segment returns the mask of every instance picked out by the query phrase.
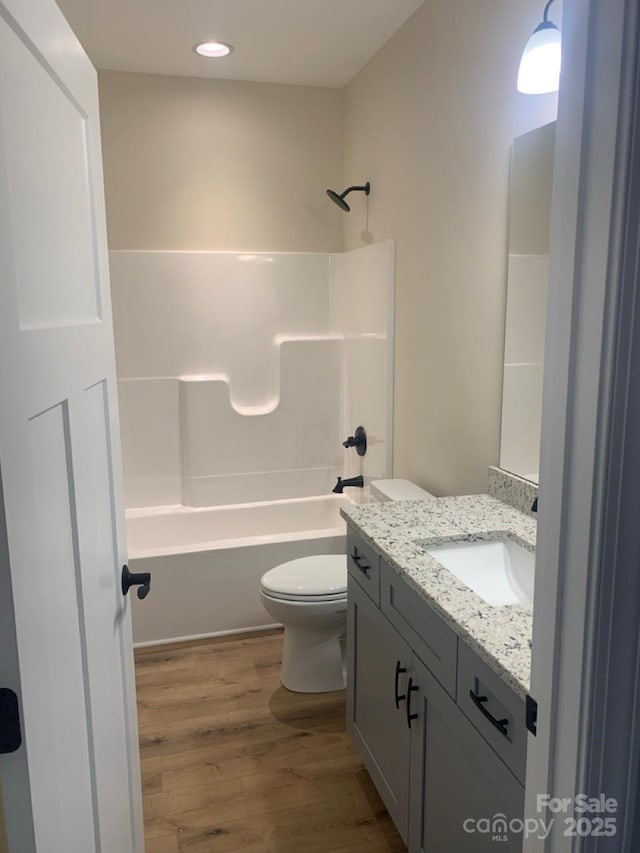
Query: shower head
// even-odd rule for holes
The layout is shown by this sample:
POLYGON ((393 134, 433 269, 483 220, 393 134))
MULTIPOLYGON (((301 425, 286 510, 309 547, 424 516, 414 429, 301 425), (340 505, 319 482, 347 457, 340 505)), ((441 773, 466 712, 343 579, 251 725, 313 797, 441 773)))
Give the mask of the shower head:
POLYGON ((370 184, 368 181, 365 185, 359 186, 352 186, 348 188, 340 194, 331 189, 327 189, 327 195, 333 202, 345 212, 350 212, 350 206, 345 200, 347 195, 354 191, 363 191, 367 197, 370 193, 370 184))
POLYGON ((328 197, 345 212, 350 212, 350 207, 343 197, 333 190, 328 188, 327 193, 328 197))

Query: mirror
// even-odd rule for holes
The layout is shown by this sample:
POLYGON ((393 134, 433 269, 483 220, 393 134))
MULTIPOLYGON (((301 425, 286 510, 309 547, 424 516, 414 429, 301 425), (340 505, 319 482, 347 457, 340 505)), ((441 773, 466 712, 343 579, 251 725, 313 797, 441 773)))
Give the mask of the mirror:
POLYGON ((547 295, 548 285, 550 222, 556 124, 554 122, 515 138, 512 149, 509 206, 509 249, 500 456, 500 467, 533 482, 538 482, 547 295))

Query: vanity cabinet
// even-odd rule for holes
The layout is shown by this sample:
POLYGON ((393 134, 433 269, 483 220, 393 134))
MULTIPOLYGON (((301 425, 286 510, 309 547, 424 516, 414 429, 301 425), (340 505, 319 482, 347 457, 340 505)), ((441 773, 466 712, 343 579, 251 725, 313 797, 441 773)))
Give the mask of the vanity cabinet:
MULTIPOLYGON (((445 853, 493 849, 492 835, 473 831, 476 819, 505 815, 507 820, 524 817, 524 772, 526 742, 524 703, 460 640, 455 632, 365 543, 350 530, 349 549, 357 556, 366 554, 365 566, 375 568, 366 576, 357 560, 349 559, 347 647, 348 657, 347 698, 347 728, 400 834, 411 853, 445 853)), ((510 853, 521 850, 521 836, 502 832, 499 825, 500 849, 510 853)))

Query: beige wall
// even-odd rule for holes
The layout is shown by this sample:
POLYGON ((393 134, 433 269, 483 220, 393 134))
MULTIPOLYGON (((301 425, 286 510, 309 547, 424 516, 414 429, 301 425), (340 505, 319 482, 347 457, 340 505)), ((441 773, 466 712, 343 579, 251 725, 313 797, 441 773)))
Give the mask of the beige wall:
POLYGON ((100 75, 101 112, 109 240, 112 249, 149 249, 265 251, 337 251, 342 245, 342 220, 327 203, 324 189, 341 183, 343 170, 342 90, 182 78, 103 71, 100 75))
POLYGON ((363 235, 365 217, 352 214, 345 218, 346 247, 353 248, 368 240, 397 240, 394 475, 413 480, 440 495, 486 491, 487 465, 498 463, 505 308, 509 159, 512 138, 555 117, 556 96, 521 96, 514 90, 521 50, 542 15, 540 0, 429 0, 346 88, 345 182, 372 181, 367 235, 363 235))

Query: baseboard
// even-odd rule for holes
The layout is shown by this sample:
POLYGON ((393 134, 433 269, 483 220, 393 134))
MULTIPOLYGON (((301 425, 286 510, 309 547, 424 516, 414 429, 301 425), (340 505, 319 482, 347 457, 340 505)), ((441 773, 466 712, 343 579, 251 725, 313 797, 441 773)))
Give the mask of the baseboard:
POLYGON ((173 645, 180 645, 220 638, 231 636, 246 635, 250 635, 262 632, 270 632, 282 628, 282 625, 276 623, 265 625, 201 634, 156 640, 132 644, 135 651, 149 648, 173 645))

